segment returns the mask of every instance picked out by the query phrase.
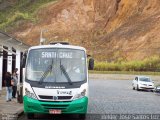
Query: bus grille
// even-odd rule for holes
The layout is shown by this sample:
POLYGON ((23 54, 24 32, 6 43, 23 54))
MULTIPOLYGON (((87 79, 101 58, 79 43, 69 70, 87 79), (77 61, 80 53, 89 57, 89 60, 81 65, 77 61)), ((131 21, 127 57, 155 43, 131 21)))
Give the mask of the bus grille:
POLYGON ((61 105, 57 105, 53 104, 55 105, 47 104, 42 104, 43 107, 45 107, 43 108, 47 110, 52 109, 64 110, 68 108, 67 107, 70 105, 63 105, 65 104, 61 105))
MULTIPOLYGON (((57 100, 70 100, 72 97, 73 96, 57 96, 57 100)), ((54 96, 47 96, 39 95, 39 98, 42 99, 50 100, 54 100, 54 96)))

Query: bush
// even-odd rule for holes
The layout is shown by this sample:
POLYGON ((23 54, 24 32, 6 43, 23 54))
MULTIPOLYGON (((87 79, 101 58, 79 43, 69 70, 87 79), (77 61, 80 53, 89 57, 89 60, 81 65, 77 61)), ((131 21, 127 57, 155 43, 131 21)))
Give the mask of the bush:
POLYGON ((121 67, 118 63, 114 63, 100 62, 95 62, 95 66, 94 70, 101 71, 120 71, 121 70, 120 66, 121 67))
POLYGON ((19 1, 15 3, 15 4, 0 11, 0 29, 5 31, 7 27, 8 27, 15 24, 17 21, 24 20, 29 20, 33 22, 37 21, 36 17, 35 17, 38 10, 42 7, 51 2, 55 1, 57 0, 19 0, 19 1))
POLYGON ((160 66, 160 57, 156 56, 153 56, 153 57, 143 60, 139 61, 141 60, 129 61, 114 62, 108 63, 110 62, 95 62, 95 66, 94 70, 99 71, 159 71, 160 69, 159 70, 160 66))

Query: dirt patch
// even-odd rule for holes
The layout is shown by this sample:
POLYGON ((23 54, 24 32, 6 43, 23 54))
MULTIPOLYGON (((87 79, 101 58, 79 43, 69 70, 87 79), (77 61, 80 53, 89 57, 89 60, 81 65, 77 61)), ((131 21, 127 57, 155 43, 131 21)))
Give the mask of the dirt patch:
POLYGON ((27 25, 20 25, 20 28, 13 32, 13 35, 29 44, 34 45, 39 44, 39 38, 41 29, 46 29, 49 31, 42 35, 47 39, 46 44, 52 41, 62 40, 67 41, 75 45, 79 45, 87 48, 89 54, 92 54, 97 60, 108 61, 114 61, 121 58, 128 60, 142 60, 151 56, 160 54, 159 50, 160 48, 160 33, 160 16, 160 1, 158 0, 150 1, 152 0, 89 0, 59 0, 56 4, 54 3, 41 9, 40 10, 37 15, 39 22, 35 24, 27 23, 27 25))

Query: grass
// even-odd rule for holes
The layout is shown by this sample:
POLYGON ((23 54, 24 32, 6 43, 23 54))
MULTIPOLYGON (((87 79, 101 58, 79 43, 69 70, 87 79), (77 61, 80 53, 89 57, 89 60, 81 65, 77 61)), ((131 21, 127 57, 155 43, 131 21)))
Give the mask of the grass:
POLYGON ((48 4, 54 2, 52 1, 57 1, 55 0, 35 0, 37 1, 33 0, 19 0, 19 1, 15 3, 15 4, 0 11, 0 29, 6 31, 6 28, 10 26, 14 27, 15 24, 16 26, 16 22, 23 20, 28 20, 34 22, 38 21, 38 18, 36 16, 37 11, 41 8, 47 4, 48 6, 48 4))
POLYGON ((94 71, 90 71, 90 73, 95 73, 112 74, 129 74, 146 75, 160 75, 160 56, 152 56, 152 57, 139 61, 138 60, 130 61, 122 61, 124 60, 113 62, 97 62, 97 61, 95 62, 94 71))
POLYGON ((160 72, 151 72, 137 71, 98 71, 92 70, 94 71, 90 70, 89 69, 89 73, 92 74, 121 74, 134 75, 156 75, 160 76, 160 72))

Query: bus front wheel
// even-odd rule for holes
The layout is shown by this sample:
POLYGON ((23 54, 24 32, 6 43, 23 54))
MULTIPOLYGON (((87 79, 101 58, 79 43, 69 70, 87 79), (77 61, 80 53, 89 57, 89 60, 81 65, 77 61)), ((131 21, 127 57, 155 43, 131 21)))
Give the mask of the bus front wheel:
POLYGON ((27 113, 27 118, 30 119, 34 119, 34 114, 32 113, 27 113))

